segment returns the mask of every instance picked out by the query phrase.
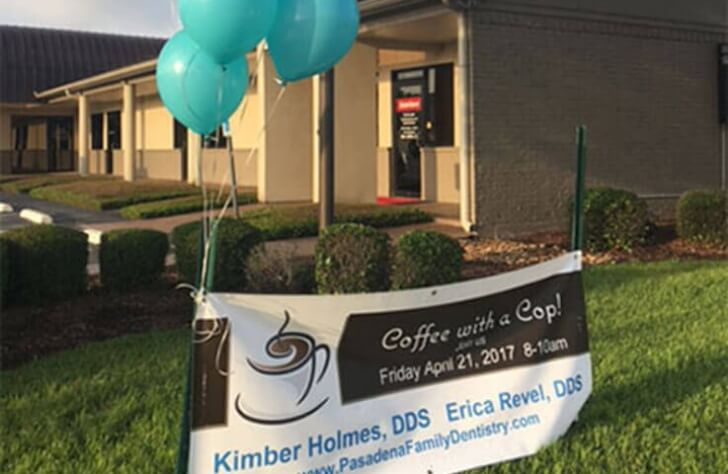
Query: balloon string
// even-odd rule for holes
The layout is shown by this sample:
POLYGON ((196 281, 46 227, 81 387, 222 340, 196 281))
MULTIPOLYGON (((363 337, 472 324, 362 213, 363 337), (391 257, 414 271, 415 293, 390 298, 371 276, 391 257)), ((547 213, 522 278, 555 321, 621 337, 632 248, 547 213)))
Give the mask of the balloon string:
MULTIPOLYGON (((204 288, 208 271, 209 257, 211 249, 211 242, 208 235, 218 226, 224 217, 232 202, 232 193, 238 191, 231 189, 230 193, 223 207, 214 221, 210 223, 210 232, 206 230, 205 235, 204 253, 202 267, 201 284, 204 288)), ((255 140, 255 144, 249 153, 246 163, 252 158, 253 153, 257 151, 260 138, 267 129, 268 124, 274 117, 279 105, 283 98, 287 87, 283 87, 279 92, 255 140)), ((204 190, 204 182, 203 185, 203 199, 205 210, 205 221, 209 222, 207 203, 207 196, 204 190)), ((223 182, 226 182, 227 176, 223 182)), ((228 173, 231 171, 228 168, 228 173)))

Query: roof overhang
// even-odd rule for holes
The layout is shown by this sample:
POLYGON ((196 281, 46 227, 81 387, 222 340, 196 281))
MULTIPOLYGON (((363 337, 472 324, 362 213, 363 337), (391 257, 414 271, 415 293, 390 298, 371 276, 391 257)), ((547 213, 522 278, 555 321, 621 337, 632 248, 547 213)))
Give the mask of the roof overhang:
MULTIPOLYGON (((442 15, 460 9, 464 4, 468 4, 473 0, 364 0, 359 3, 361 18, 361 24, 359 38, 363 43, 372 43, 372 37, 377 35, 376 31, 380 31, 384 28, 389 29, 398 24, 417 21, 442 15)), ((87 94, 91 95, 104 93, 119 88, 122 83, 141 83, 153 80, 158 59, 154 59, 127 66, 39 92, 33 92, 37 100, 47 103, 56 103, 75 99, 79 94, 87 94)), ((403 44, 410 44, 408 40, 404 40, 403 44)), ((377 40, 387 42, 386 38, 377 40)))
POLYGON ((86 78, 81 80, 66 84, 45 91, 33 93, 38 100, 50 102, 54 102, 75 96, 88 91, 99 93, 107 91, 111 88, 116 88, 120 83, 127 82, 144 82, 154 77, 157 60, 153 59, 86 78))

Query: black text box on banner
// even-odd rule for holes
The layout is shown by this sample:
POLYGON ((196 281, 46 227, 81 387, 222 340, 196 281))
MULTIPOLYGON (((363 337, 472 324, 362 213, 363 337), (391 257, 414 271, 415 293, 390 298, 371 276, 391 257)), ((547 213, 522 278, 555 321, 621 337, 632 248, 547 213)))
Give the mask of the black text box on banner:
POLYGON ((450 304, 402 311, 350 315, 338 348, 338 365, 342 402, 347 403, 454 379, 503 369, 535 364, 561 357, 588 353, 588 342, 581 272, 560 275, 504 292, 450 304))

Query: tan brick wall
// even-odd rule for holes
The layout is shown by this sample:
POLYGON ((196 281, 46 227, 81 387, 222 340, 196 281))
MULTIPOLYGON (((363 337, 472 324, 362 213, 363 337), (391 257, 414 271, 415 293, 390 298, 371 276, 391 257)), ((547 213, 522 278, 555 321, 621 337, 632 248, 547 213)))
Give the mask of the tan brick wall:
MULTIPOLYGON (((581 122, 589 126, 588 185, 610 185, 643 194, 673 194, 696 188, 720 186, 720 132, 717 116, 717 66, 716 49, 722 35, 716 33, 592 20, 496 12, 480 9, 472 15, 476 211, 481 235, 505 235, 567 228, 567 201, 572 191, 575 161, 574 128, 581 122)), ((655 208, 671 209, 663 203, 655 208)))

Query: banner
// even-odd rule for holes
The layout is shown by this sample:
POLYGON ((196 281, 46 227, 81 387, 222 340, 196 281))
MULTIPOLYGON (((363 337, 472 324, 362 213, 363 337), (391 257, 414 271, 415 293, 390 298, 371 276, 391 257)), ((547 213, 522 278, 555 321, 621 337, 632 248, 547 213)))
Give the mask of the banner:
POLYGON ((579 253, 572 253, 539 265, 484 279, 412 291, 340 296, 277 296, 211 293, 200 307, 195 326, 190 473, 314 473, 318 474, 369 473, 450 473, 530 455, 563 435, 575 420, 593 388, 579 253))

